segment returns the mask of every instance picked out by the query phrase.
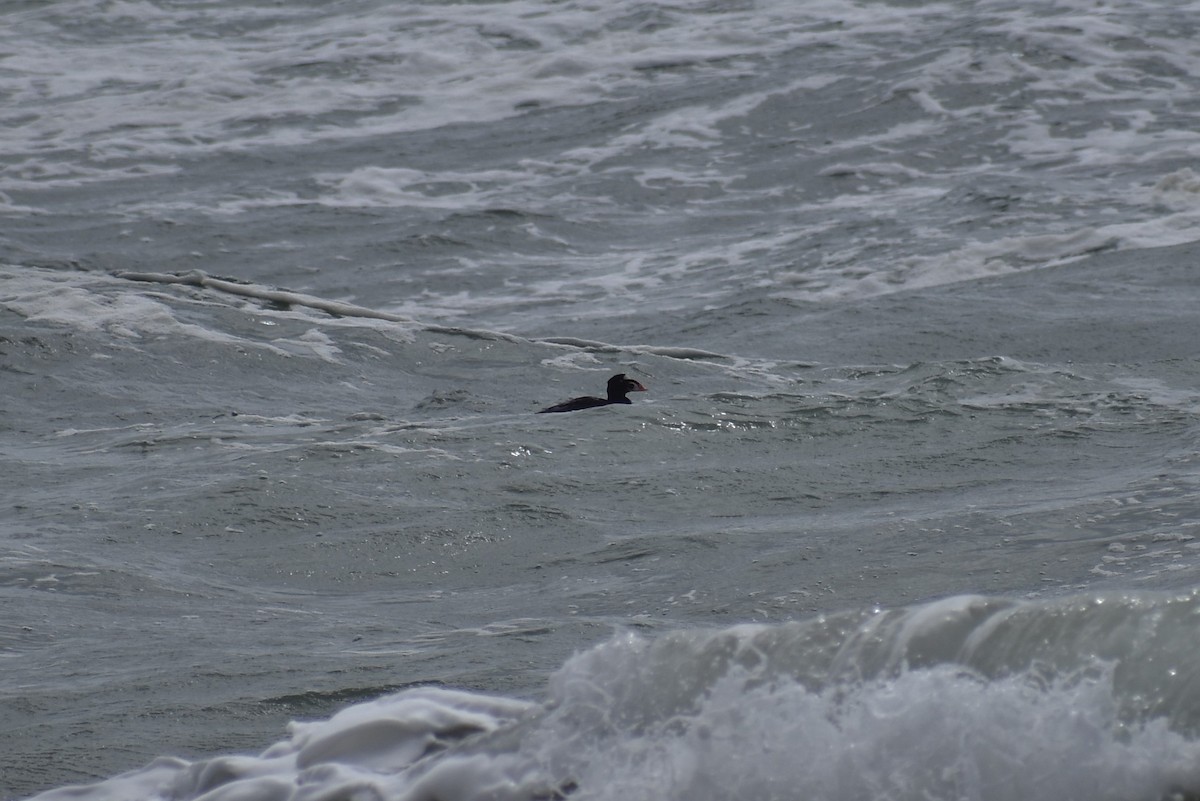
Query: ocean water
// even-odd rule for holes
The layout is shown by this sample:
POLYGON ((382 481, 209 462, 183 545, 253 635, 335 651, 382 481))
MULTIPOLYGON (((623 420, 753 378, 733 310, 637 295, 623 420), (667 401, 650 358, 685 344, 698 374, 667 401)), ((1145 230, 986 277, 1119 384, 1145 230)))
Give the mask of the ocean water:
POLYGON ((785 0, 304 2, 12 0, 0 7, 0 702, 0 798, 87 801, 547 801, 551 799, 1060 800, 1200 799, 1200 52, 1200 2, 785 0), (630 404, 560 415, 534 414, 624 372, 647 386, 630 404))

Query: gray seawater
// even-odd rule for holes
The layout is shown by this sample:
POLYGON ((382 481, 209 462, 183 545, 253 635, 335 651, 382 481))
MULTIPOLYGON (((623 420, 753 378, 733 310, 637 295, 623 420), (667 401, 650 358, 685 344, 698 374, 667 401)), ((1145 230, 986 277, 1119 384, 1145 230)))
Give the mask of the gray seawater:
POLYGON ((616 2, 190 4, 161 1, 15 3, 0 11, 0 381, 5 399, 0 427, 0 795, 91 798, 922 798, 1148 798, 1200 793, 1200 678, 1193 663, 1200 584, 1200 283, 1197 4, 616 2), (616 371, 647 384, 632 404, 564 416, 533 413, 568 396, 597 393, 616 371))

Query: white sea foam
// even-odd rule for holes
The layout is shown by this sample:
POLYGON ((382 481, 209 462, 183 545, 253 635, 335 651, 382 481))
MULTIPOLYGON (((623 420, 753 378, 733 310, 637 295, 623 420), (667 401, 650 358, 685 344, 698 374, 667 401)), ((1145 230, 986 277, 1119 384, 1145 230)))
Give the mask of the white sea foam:
POLYGON ((491 170, 469 173, 442 171, 435 173, 407 168, 388 168, 370 166, 357 169, 346 175, 326 175, 317 177, 324 184, 332 188, 332 192, 321 199, 321 203, 333 206, 362 207, 403 207, 440 208, 461 211, 513 204, 514 187, 528 183, 532 176, 528 171, 491 170))
POLYGON ((273 341, 275 345, 285 349, 299 348, 310 352, 326 362, 337 363, 341 361, 338 357, 341 352, 330 336, 316 329, 311 329, 296 339, 277 339, 273 341))
POLYGON ((34 153, 87 144, 100 161, 132 155, 167 156, 188 151, 351 137, 437 127, 456 122, 494 120, 520 113, 525 107, 583 103, 602 98, 644 80, 641 74, 666 65, 704 69, 705 63, 782 49, 800 19, 782 28, 770 26, 788 18, 783 4, 766 18, 736 10, 712 14, 702 7, 669 16, 669 24, 649 36, 619 23, 641 13, 636 3, 556 3, 551 13, 538 2, 474 5, 357 3, 357 12, 323 17, 318 27, 312 9, 222 6, 220 14, 145 4, 116 3, 101 7, 79 2, 7 15, 5 90, 10 94, 8 118, 25 137, 10 138, 8 147, 34 153), (334 112, 351 116, 351 124, 301 126, 259 124, 300 114, 317 118, 334 112), (74 36, 75 25, 88 25, 89 37, 74 36), (380 105, 398 103, 397 113, 379 113, 380 105), (46 38, 56 27, 62 30, 57 42, 46 38))
POLYGON ((135 342, 146 337, 171 335, 199 339, 221 344, 268 349, 280 355, 287 355, 287 351, 265 342, 254 341, 208 327, 182 321, 168 304, 142 293, 127 291, 127 283, 107 275, 56 272, 29 268, 0 268, 0 304, 33 321, 54 323, 83 331, 106 331, 119 339, 135 342))
POLYGON ((385 328, 385 334, 399 342, 411 341, 412 324, 407 318, 356 305, 255 285, 228 281, 193 272, 181 275, 167 274, 131 273, 114 276, 100 273, 66 272, 35 268, 0 266, 0 304, 31 321, 53 323, 81 331, 104 331, 130 346, 148 337, 183 337, 242 348, 263 349, 281 356, 312 356, 331 363, 340 362, 340 350, 328 333, 313 327, 296 338, 244 336, 219 329, 218 324, 204 325, 183 320, 182 308, 190 304, 223 306, 220 294, 210 302, 165 295, 139 288, 151 284, 181 284, 210 288, 229 297, 251 298, 317 312, 321 317, 310 317, 306 311, 254 309, 256 315, 263 318, 316 319, 326 328, 345 326, 385 328))

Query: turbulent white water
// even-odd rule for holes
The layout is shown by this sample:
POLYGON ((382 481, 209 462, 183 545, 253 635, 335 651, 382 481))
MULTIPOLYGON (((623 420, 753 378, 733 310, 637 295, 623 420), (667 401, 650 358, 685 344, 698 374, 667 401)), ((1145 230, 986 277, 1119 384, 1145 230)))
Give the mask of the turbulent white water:
POLYGON ((907 610, 840 615, 800 624, 675 633, 652 642, 628 633, 575 657, 554 675, 543 704, 437 689, 411 690, 352 706, 324 721, 292 724, 289 737, 256 756, 224 757, 192 764, 171 758, 84 790, 54 792, 38 798, 280 799, 285 798, 727 798, 733 795, 788 798, 1122 799, 1167 796, 1200 782, 1197 744, 1184 735, 1200 725, 1195 698, 1180 705, 1196 678, 1191 651, 1195 597, 1082 596, 1057 603, 1017 604, 966 596, 907 610))

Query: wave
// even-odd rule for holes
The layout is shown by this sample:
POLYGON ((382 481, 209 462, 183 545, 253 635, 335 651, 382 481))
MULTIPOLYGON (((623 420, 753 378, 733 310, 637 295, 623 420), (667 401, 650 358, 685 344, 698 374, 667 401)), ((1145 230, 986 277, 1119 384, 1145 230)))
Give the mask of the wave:
POLYGON ((551 678, 541 702, 430 687, 410 689, 347 707, 327 720, 291 724, 288 737, 256 756, 226 756, 194 762, 162 757, 145 768, 89 786, 59 789, 37 796, 37 801, 170 798, 178 801, 399 800, 694 799, 1079 799, 1200 798, 1200 672, 1193 658, 1200 590, 1176 595, 1085 595, 1037 602, 963 595, 908 608, 854 610, 781 625, 743 625, 717 630, 681 630, 651 638, 627 631, 568 660, 551 678))
MULTIPOLYGON (((683 361, 731 361, 735 357, 697 348, 643 344, 615 344, 571 337, 527 338, 496 330, 425 323, 402 314, 247 281, 212 276, 198 269, 172 273, 116 271, 110 277, 131 283, 188 286, 261 302, 267 309, 283 313, 303 308, 325 313, 332 319, 375 321, 396 324, 406 329, 478 340, 549 345, 583 353, 641 354, 683 361)), ((104 291, 115 288, 105 273, 79 272, 76 283, 54 271, 31 268, 10 268, 27 282, 21 290, 10 292, 3 298, 4 304, 31 319, 52 321, 90 330, 105 326, 130 335, 139 330, 178 333, 221 342, 247 343, 240 339, 194 325, 184 325, 159 299, 124 293, 115 300, 103 299, 93 283, 98 280, 105 282, 104 291)), ((324 335, 310 331, 304 350, 316 351, 328 361, 336 361, 336 350, 324 335)), ((287 355, 286 350, 274 349, 281 355, 287 355)))

